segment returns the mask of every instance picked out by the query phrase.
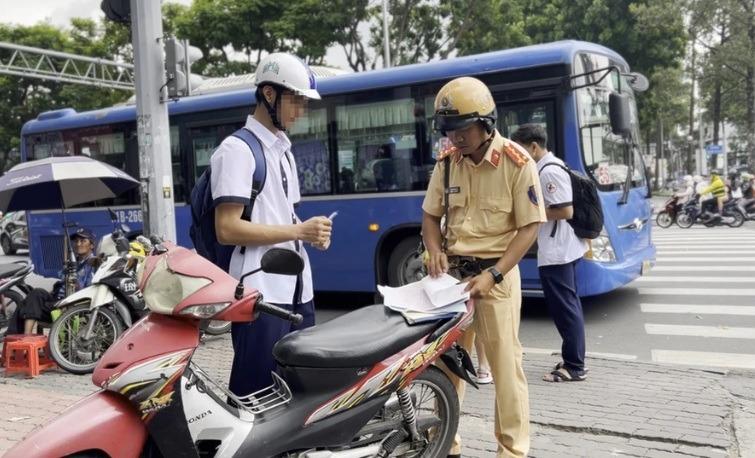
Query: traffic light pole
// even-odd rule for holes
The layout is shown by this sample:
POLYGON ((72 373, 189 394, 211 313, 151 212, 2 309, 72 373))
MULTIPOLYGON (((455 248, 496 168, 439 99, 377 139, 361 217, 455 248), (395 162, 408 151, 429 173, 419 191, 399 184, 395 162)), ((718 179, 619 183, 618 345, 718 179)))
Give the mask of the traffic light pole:
POLYGON ((161 102, 166 99, 166 79, 163 60, 163 38, 161 2, 150 0, 130 0, 132 28, 132 40, 134 52, 139 162, 141 189, 141 202, 144 220, 144 233, 151 235, 158 235, 168 240, 176 241, 175 208, 174 204, 170 147, 169 122, 167 106, 161 102))

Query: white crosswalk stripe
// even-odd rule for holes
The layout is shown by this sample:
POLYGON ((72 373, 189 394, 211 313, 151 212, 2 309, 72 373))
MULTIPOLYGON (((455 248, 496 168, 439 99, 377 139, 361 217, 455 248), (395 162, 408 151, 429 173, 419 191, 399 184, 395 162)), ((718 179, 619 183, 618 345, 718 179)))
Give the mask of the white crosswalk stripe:
POLYGON ((707 228, 700 226, 684 229, 673 226, 667 229, 653 228, 653 242, 657 250, 656 266, 645 276, 630 285, 639 293, 638 306, 645 319, 644 327, 647 338, 652 343, 651 360, 661 363, 698 366, 755 369, 755 346, 751 343, 755 336, 755 231, 747 228, 729 228, 725 227, 707 228))

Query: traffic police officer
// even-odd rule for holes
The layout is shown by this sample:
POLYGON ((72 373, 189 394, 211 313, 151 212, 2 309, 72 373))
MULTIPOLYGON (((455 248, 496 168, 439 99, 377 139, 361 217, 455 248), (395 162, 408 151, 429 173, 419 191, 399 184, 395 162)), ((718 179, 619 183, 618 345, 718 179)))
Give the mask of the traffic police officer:
MULTIPOLYGON (((427 265, 430 275, 435 277, 445 272, 468 280, 467 289, 476 300, 475 322, 463 335, 460 344, 469 350, 477 333, 489 358, 496 391, 495 435, 498 442, 497 457, 526 457, 529 447, 529 408, 527 383, 522 365, 522 349, 518 336, 521 301, 521 284, 518 263, 537 237, 538 225, 546 220, 539 181, 533 160, 523 148, 500 135, 495 128, 497 114, 493 98, 485 84, 475 78, 463 77, 452 80, 441 89, 435 100, 435 128, 448 138, 452 146, 439 154, 423 205, 422 235, 427 252, 427 265), (444 165, 449 163, 448 208, 445 220, 446 228, 441 229, 441 220, 444 215, 444 165)), ((461 455, 461 442, 457 434, 449 456, 461 455)), ((452 376, 462 403, 465 385, 463 381, 452 376)))

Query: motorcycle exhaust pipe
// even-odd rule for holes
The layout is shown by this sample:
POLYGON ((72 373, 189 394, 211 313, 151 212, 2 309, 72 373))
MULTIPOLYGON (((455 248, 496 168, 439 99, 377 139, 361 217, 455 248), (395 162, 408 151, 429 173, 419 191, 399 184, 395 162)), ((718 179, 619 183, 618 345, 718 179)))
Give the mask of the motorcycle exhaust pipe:
POLYGON ((330 451, 315 451, 305 452, 298 456, 301 458, 366 458, 375 456, 381 449, 381 444, 373 444, 353 449, 334 452, 330 451))

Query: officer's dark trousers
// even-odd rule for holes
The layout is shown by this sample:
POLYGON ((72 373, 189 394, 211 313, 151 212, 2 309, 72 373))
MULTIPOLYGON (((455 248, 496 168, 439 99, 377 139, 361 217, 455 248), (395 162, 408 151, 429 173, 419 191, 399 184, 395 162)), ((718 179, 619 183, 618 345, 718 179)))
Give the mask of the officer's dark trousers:
POLYGON ((313 326, 315 322, 314 307, 313 300, 305 303, 294 306, 290 304, 274 304, 302 315, 304 320, 297 327, 288 321, 263 313, 259 314, 257 319, 249 323, 232 323, 232 339, 234 351, 234 356, 229 385, 230 390, 238 396, 244 396, 271 385, 272 381, 271 372, 276 370, 277 365, 272 353, 274 345, 287 334, 296 330, 313 326))
POLYGON ((562 340, 562 358, 567 369, 574 371, 584 371, 585 345, 585 334, 583 313, 581 303, 576 288, 576 266, 578 260, 567 264, 543 266, 539 267, 539 271, 546 302, 562 340))

